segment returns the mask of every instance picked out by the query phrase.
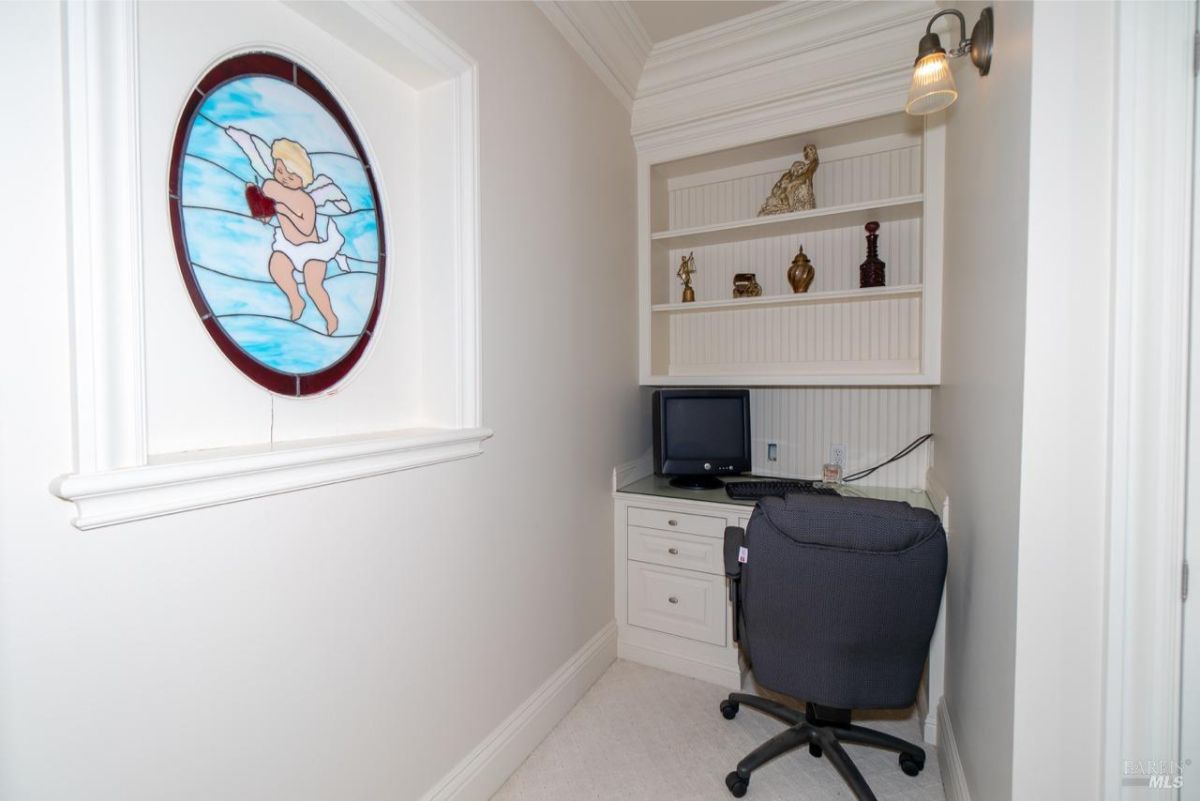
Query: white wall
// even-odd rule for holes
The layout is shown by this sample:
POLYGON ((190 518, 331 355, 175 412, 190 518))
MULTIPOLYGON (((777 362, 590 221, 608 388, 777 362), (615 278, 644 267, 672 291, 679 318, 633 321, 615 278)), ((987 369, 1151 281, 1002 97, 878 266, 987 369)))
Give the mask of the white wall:
POLYGON ((55 4, 5 4, 0 10, 4 60, 2 96, 23 114, 22 124, 3 127, 4 219, 12 232, 3 330, 6 379, 0 409, 0 797, 23 801, 177 799, 410 799, 419 797, 612 617, 610 466, 643 450, 643 408, 635 385, 634 162, 627 114, 532 5, 471 3, 420 7, 480 63, 483 215, 484 420, 497 431, 480 458, 82 534, 69 525, 72 508, 48 494, 48 481, 71 468, 60 13, 55 4))
MULTIPOLYGON (((943 386, 934 390, 933 419, 938 441, 934 470, 949 489, 953 512, 948 607, 946 700, 972 801, 1036 798, 1095 800, 1112 780, 1103 762, 1106 569, 1111 358, 1114 86, 1116 29, 1115 4, 1007 3, 996 6, 997 40, 991 74, 983 79, 959 68, 960 101, 949 111, 946 287, 943 386)), ((973 21, 982 3, 962 8, 973 21)))
MULTIPOLYGON (((946 702, 973 801, 1008 801, 1012 798, 1014 657, 1017 601, 1018 531, 1021 496, 1022 399, 1025 357, 1026 259, 1029 213, 1029 129, 1031 78, 1030 44, 1033 9, 1030 3, 997 3, 995 58, 990 74, 982 79, 965 57, 953 65, 960 96, 947 113, 946 205, 942 385, 933 389, 932 419, 936 440, 934 471, 947 490, 952 504, 947 601, 946 702)), ((959 5, 971 26, 985 3, 959 5)))
POLYGON ((1085 13, 1070 4, 1038 3, 1033 12, 1028 268, 1026 316, 1024 406, 1014 699, 1013 798, 1097 799, 1114 777, 1102 771, 1104 641, 1109 497, 1110 328, 1113 269, 1112 249, 1116 14, 1114 3, 1090 4, 1085 13))

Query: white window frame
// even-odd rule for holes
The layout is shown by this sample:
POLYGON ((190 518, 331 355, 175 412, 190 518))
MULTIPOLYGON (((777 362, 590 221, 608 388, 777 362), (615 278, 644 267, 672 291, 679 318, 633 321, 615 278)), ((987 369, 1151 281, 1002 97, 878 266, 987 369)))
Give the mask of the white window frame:
POLYGON ((481 388, 477 66, 408 5, 350 2, 338 4, 296 4, 297 13, 336 14, 341 28, 385 34, 406 57, 436 77, 439 92, 450 92, 446 123, 453 155, 450 261, 454 289, 448 334, 454 352, 444 375, 454 402, 453 427, 375 432, 356 436, 207 451, 165 458, 148 454, 140 174, 136 4, 73 2, 65 5, 67 123, 75 471, 52 480, 51 492, 77 505, 76 527, 85 530, 479 455, 491 431, 482 425, 481 388))

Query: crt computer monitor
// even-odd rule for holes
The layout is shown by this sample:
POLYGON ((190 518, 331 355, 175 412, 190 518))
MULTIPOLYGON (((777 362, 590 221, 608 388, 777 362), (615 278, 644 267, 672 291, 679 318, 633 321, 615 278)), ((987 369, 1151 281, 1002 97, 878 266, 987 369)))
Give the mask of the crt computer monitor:
POLYGON ((661 476, 672 476, 671 486, 693 489, 713 489, 724 486, 718 475, 735 475, 751 470, 751 430, 748 389, 667 389, 653 392, 654 459, 655 473, 661 476))

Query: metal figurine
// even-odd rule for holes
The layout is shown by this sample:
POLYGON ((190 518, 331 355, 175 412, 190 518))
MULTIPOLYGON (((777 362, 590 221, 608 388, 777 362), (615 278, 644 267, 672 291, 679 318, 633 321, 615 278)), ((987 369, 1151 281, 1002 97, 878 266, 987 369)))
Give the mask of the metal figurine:
POLYGON ((689 252, 688 256, 682 258, 680 266, 677 271, 677 275, 683 283, 682 302, 687 303, 695 301, 695 293, 691 283, 691 277, 696 271, 693 253, 689 252))
POLYGON ((762 296, 762 286, 757 282, 755 273, 738 273, 734 275, 733 288, 733 298, 754 297, 762 296))
POLYGON ((794 293, 806 293, 815 278, 815 270, 811 262, 805 253, 801 245, 797 254, 794 258, 790 267, 787 272, 787 279, 792 288, 794 293))
POLYGON ((867 258, 860 266, 860 288, 881 287, 886 285, 885 274, 886 263, 878 258, 878 231, 881 225, 876 221, 871 221, 865 225, 867 244, 867 258))
POLYGON ((815 145, 809 144, 804 147, 803 153, 804 159, 795 161, 789 170, 783 173, 772 189, 770 195, 758 212, 759 216, 816 209, 815 196, 813 186, 813 176, 819 164, 817 149, 815 145))

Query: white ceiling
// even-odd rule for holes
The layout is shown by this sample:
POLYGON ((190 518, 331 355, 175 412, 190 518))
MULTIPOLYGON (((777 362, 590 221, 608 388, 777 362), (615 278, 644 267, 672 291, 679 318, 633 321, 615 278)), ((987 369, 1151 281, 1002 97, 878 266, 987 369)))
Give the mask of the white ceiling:
POLYGON ((630 5, 650 38, 655 43, 736 18, 778 4, 774 2, 764 2, 757 0, 631 0, 630 5))

